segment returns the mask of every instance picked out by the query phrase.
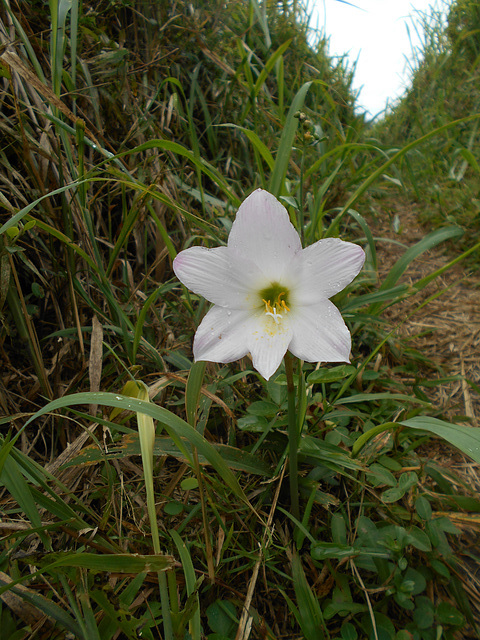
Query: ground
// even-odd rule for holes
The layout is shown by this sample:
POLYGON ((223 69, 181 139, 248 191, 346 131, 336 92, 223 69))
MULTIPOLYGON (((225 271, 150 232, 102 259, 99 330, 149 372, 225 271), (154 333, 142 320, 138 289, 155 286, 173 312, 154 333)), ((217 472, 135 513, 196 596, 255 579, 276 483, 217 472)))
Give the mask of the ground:
MULTIPOLYGON (((480 394, 478 390, 480 383, 480 287, 477 267, 473 267, 465 261, 461 261, 441 275, 422 291, 388 310, 387 315, 394 324, 399 324, 435 292, 438 296, 416 312, 398 328, 400 335, 408 339, 408 345, 417 350, 438 367, 437 371, 428 369, 429 376, 440 378, 456 376, 464 378, 438 385, 424 390, 436 407, 448 416, 465 416, 465 424, 480 426, 480 394), (477 386, 476 390, 469 383, 477 386)), ((372 231, 376 237, 392 239, 395 243, 377 242, 380 282, 384 278, 398 258, 404 253, 406 248, 421 240, 430 231, 419 223, 419 205, 405 199, 396 199, 381 205, 381 214, 375 215, 372 231)), ((443 244, 423 254, 413 262, 402 278, 402 282, 413 283, 447 264, 458 255, 453 245, 443 244)))

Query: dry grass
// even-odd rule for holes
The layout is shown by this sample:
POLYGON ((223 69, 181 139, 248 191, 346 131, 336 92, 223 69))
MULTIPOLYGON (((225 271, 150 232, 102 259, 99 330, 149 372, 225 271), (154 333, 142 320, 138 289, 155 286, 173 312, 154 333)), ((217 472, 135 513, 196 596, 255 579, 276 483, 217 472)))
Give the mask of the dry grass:
MULTIPOLYGON (((463 414, 471 426, 479 426, 480 412, 480 393, 468 385, 468 380, 480 386, 480 288, 477 276, 460 263, 447 271, 418 293, 389 309, 386 315, 393 324, 400 324, 398 334, 408 347, 421 353, 426 359, 426 365, 420 375, 432 380, 450 376, 457 376, 464 379, 437 384, 424 390, 436 409, 450 418, 463 414), (405 316, 410 314, 434 294, 439 295, 415 313, 407 322, 403 322, 405 316)), ((420 204, 401 198, 393 200, 387 205, 380 201, 380 214, 372 223, 372 232, 379 237, 399 242, 408 247, 421 240, 428 230, 418 222, 420 204), (392 222, 395 215, 400 225, 399 231, 395 233, 392 222)), ((411 284, 449 263, 454 256, 452 250, 442 245, 426 252, 411 264, 401 280, 411 284)), ((388 242, 378 242, 377 247, 380 279, 384 277, 398 258, 404 253, 405 248, 388 242)))

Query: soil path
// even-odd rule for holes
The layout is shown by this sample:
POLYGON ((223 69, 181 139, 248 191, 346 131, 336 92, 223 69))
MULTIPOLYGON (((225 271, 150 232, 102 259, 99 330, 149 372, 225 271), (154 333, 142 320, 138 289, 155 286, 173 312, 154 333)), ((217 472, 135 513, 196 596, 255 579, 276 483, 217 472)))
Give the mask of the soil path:
MULTIPOLYGON (((386 315, 396 325, 435 292, 442 294, 420 309, 398 329, 411 347, 419 351, 436 365, 437 370, 429 368, 422 372, 433 380, 449 376, 459 376, 458 380, 425 388, 424 392, 439 410, 444 411, 447 416, 465 416, 465 423, 474 426, 480 426, 480 343, 480 278, 478 270, 468 272, 463 260, 437 278, 422 291, 387 310, 386 315), (476 390, 469 382, 477 386, 476 390)), ((387 238, 396 242, 377 242, 377 250, 380 282, 407 247, 421 240, 428 231, 418 223, 419 209, 417 204, 396 199, 390 207, 381 202, 376 205, 381 211, 372 224, 373 234, 379 238, 387 238), (393 220, 396 215, 399 232, 393 230, 393 220), (399 241, 404 247, 398 246, 399 241)), ((414 261, 402 278, 402 282, 413 283, 451 261, 455 257, 444 244, 424 253, 414 261)))

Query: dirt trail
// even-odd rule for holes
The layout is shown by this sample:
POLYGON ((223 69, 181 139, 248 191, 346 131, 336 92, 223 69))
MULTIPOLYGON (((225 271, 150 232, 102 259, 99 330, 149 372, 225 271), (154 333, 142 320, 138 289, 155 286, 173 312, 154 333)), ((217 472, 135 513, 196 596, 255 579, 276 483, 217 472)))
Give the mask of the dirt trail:
MULTIPOLYGON (((439 372, 429 370, 431 378, 441 378, 447 376, 462 376, 480 386, 480 280, 478 272, 470 274, 462 261, 436 279, 422 291, 403 302, 394 306, 385 312, 395 325, 434 293, 442 290, 442 295, 430 302, 416 313, 400 327, 399 334, 408 339, 408 345, 420 352, 439 367, 439 372)), ((372 224, 372 230, 375 236, 394 240, 410 247, 423 238, 428 231, 418 223, 418 204, 395 200, 391 207, 378 202, 376 209, 383 211, 372 224), (401 230, 397 233, 393 230, 392 220, 397 215, 401 230)), ((480 426, 480 395, 464 379, 424 389, 427 396, 448 415, 467 416, 465 422, 473 426, 480 426)), ((451 261, 455 257, 444 244, 425 253, 414 261, 402 278, 402 282, 413 283, 451 261)), ((380 278, 383 279, 397 259, 404 253, 406 249, 390 242, 378 242, 377 247, 380 278)))

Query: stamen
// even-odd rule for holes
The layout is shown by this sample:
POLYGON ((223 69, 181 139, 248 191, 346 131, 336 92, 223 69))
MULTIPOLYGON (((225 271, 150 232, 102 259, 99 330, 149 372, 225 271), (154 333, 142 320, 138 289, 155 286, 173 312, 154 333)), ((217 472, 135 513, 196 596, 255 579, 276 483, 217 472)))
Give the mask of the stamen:
POLYGON ((281 299, 283 295, 284 296, 285 296, 285 292, 281 292, 278 296, 276 305, 277 305, 281 308, 285 309, 287 312, 291 310, 289 308, 286 304, 285 301, 281 299))

